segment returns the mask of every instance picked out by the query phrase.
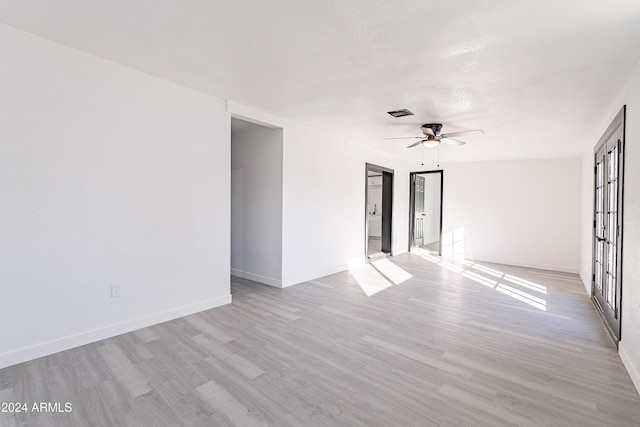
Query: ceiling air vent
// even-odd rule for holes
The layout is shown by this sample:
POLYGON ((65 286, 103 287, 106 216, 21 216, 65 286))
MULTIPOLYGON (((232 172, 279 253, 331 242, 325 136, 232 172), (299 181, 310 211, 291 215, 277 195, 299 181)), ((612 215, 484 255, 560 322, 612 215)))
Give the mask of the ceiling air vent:
POLYGON ((401 109, 399 110, 391 111, 387 112, 394 117, 398 118, 400 117, 414 115, 412 112, 407 109, 401 109))

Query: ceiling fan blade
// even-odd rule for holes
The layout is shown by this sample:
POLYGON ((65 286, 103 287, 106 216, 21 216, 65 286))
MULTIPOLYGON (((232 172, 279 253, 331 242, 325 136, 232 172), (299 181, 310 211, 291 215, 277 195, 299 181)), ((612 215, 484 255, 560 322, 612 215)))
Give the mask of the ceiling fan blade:
POLYGON ((481 129, 475 129, 471 130, 468 130, 453 132, 448 133, 439 135, 443 138, 447 138, 453 136, 457 136, 469 133, 479 132, 484 134, 484 131, 481 129))
POLYGON ((435 136, 434 130, 428 127, 421 127, 421 129, 425 135, 431 136, 435 136))
POLYGON ((388 140, 405 139, 424 139, 424 136, 420 136, 416 137, 393 137, 383 138, 383 140, 388 140))
POLYGON ((442 138, 441 141, 447 144, 455 146, 461 146, 467 143, 464 141, 454 139, 450 138, 442 138))
POLYGON ((407 148, 412 148, 419 145, 423 143, 422 139, 421 141, 416 142, 406 147, 407 148))

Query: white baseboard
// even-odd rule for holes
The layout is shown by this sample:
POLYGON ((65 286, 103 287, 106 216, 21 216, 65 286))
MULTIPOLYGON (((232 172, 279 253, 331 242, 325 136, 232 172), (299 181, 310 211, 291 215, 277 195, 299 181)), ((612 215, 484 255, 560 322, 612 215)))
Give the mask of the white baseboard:
POLYGON ((237 269, 231 268, 231 275, 243 278, 261 283, 278 288, 282 288, 282 280, 247 272, 237 269))
POLYGON ((231 294, 180 307, 163 312, 142 317, 69 336, 56 339, 0 354, 0 369, 84 345, 164 322, 231 303, 231 294))
POLYGON ((591 290, 592 292, 591 285, 592 285, 591 278, 592 273, 590 272, 591 271, 587 272, 581 270, 579 274, 582 284, 583 284, 588 295, 591 296, 591 290))
POLYGON ((495 259, 491 260, 474 260, 472 261, 500 264, 514 266, 552 271, 562 272, 566 273, 579 274, 579 269, 565 266, 534 263, 525 261, 502 259, 495 259))
MULTIPOLYGON (((300 277, 293 279, 291 279, 287 282, 283 282, 283 288, 303 283, 341 272, 350 269, 350 265, 345 264, 336 266, 323 268, 317 270, 312 274, 307 277, 300 277)), ((362 262, 355 261, 351 266, 365 264, 364 257, 362 257, 362 262)))
POLYGON ((630 376, 635 386, 640 394, 640 367, 636 366, 631 356, 626 349, 622 341, 619 344, 618 352, 620 357, 630 376))

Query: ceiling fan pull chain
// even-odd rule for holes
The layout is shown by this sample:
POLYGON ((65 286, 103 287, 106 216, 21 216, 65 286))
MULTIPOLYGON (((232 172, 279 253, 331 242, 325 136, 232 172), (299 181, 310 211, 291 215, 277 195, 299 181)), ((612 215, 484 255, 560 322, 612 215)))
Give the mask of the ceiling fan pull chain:
POLYGON ((421 163, 423 167, 424 165, 424 144, 421 144, 421 156, 422 154, 421 163))
POLYGON ((437 162, 437 166, 439 169, 440 165, 440 160, 439 162, 440 156, 440 145, 439 143, 437 148, 438 150, 437 157, 438 155, 437 162))

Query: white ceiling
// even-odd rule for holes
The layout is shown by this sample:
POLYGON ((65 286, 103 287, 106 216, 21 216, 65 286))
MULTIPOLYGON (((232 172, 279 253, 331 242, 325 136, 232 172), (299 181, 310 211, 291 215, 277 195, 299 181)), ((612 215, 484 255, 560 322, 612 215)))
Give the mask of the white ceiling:
POLYGON ((278 115, 418 162, 421 149, 406 150, 409 140, 383 141, 382 137, 419 135, 418 125, 428 122, 442 122, 443 132, 482 127, 487 134, 467 136, 464 148, 443 146, 441 154, 444 161, 556 157, 576 157, 603 133, 611 109, 631 74, 640 53, 640 2, 632 0, 491 0, 483 1, 417 0, 412 1, 348 0, 304 1, 294 0, 248 1, 176 0, 19 0, 0 0, 0 22, 148 73, 205 92, 278 115), (416 115, 397 119, 386 114, 387 110, 408 108, 416 115))

